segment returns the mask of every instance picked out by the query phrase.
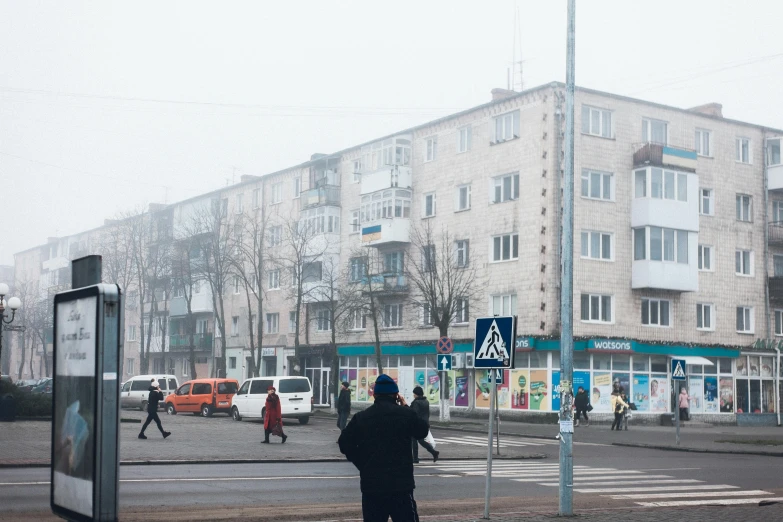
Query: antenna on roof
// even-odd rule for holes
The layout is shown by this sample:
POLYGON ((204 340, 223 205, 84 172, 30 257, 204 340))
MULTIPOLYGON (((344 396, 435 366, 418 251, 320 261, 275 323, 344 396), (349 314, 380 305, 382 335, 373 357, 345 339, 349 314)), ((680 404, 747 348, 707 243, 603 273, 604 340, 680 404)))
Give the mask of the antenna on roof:
POLYGON ((514 7, 515 10, 514 17, 513 42, 512 47, 512 69, 509 90, 517 90, 521 91, 524 90, 523 70, 522 49, 522 38, 521 33, 522 29, 518 2, 515 0, 514 7), (517 76, 516 71, 517 65, 519 68, 519 78, 518 89, 517 88, 517 76), (517 60, 517 51, 519 51, 519 60, 517 60))

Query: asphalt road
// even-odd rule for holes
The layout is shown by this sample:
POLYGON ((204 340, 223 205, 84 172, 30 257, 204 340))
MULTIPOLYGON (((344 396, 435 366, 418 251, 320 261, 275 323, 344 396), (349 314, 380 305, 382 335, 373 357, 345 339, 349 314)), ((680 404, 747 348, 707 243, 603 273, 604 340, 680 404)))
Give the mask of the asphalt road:
MULTIPOLYGON (((267 464, 214 464, 130 465, 121 467, 120 499, 122 520, 166 520, 170 522, 199 519, 248 520, 360 520, 359 472, 348 462, 267 464)), ((673 507, 686 510, 707 504, 746 505, 748 510, 762 510, 757 505, 760 500, 783 498, 783 481, 779 473, 780 460, 765 457, 692 454, 592 445, 575 445, 575 512, 583 513, 622 511, 673 507)), ((424 461, 416 467, 416 496, 422 514, 428 516, 480 517, 483 510, 485 461, 464 459, 438 462, 424 461)), ((496 461, 493 471, 493 517, 511 514, 557 512, 557 458, 496 461)), ((48 514, 49 474, 46 468, 0 469, 0 520, 58 520, 48 514)), ((454 435, 435 432, 436 437, 454 435)))

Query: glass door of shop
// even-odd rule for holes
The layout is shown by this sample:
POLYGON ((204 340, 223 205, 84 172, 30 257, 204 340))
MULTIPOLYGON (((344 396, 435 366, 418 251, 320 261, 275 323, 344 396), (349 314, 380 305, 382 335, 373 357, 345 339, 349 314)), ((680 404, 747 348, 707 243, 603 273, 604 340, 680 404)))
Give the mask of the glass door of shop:
POLYGON ((330 370, 328 369, 315 368, 315 369, 306 369, 306 376, 310 379, 312 387, 314 405, 321 406, 330 406, 330 400, 329 388, 330 378, 330 370))

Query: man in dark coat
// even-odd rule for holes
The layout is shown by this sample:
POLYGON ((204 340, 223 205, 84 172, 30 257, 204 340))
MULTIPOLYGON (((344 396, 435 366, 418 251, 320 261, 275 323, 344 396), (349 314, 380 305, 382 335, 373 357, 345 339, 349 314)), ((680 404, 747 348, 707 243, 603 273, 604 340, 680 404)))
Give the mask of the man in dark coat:
POLYGON ((337 403, 337 410, 338 414, 337 425, 341 431, 345 429, 351 409, 351 394, 349 382, 345 381, 342 384, 341 389, 337 403))
POLYGON ((166 438, 171 435, 171 433, 163 430, 162 425, 157 413, 159 401, 164 399, 158 381, 152 378, 150 387, 148 389, 148 402, 147 409, 148 415, 146 420, 141 429, 138 439, 147 439, 144 432, 150 423, 154 421, 161 432, 164 438, 166 438))
POLYGON ((341 434, 338 441, 341 452, 360 470, 363 518, 365 522, 387 521, 389 516, 396 522, 418 522, 418 515, 413 493, 414 486, 413 463, 410 441, 425 438, 429 430, 427 422, 420 418, 406 403, 393 379, 382 373, 376 380, 374 388, 375 403, 365 410, 356 413, 341 434))
POLYGON ((579 426, 580 418, 583 415, 586 422, 586 426, 589 426, 589 419, 587 415, 588 407, 589 403, 589 399, 588 395, 582 386, 580 386, 574 400, 575 412, 575 426, 579 426))
MULTIPOLYGON (((414 399, 410 406, 417 414, 418 417, 429 424, 430 409, 428 400, 424 395, 423 389, 418 385, 413 389, 414 399)), ((411 439, 413 458, 413 463, 419 463, 418 454, 418 446, 419 444, 427 450, 433 457, 433 461, 437 462, 439 454, 430 443, 423 439, 411 439)))

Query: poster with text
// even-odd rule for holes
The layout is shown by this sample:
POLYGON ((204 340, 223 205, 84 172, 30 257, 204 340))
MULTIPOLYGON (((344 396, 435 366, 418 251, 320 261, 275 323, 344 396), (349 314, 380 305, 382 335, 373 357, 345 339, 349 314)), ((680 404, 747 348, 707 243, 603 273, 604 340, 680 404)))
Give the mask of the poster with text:
POLYGON ((689 413, 702 413, 704 405, 704 379, 700 376, 691 376, 688 380, 688 391, 690 398, 689 405, 689 413))
POLYGON ((348 372, 348 382, 350 383, 351 395, 351 400, 356 402, 357 398, 357 389, 358 385, 357 378, 358 371, 355 369, 350 369, 348 372))
POLYGON ((529 401, 528 393, 529 377, 529 370, 510 370, 511 409, 527 410, 529 401))
POLYGON ((476 386, 475 407, 484 407, 488 408, 490 405, 490 386, 487 379, 486 371, 480 370, 476 370, 475 373, 476 386))
POLYGON ((560 411, 560 392, 561 394, 560 385, 560 371, 554 370, 556 371, 552 371, 552 390, 551 407, 552 411, 560 411))
POLYGON ((469 406, 469 389, 468 391, 469 378, 465 370, 457 370, 455 374, 455 395, 454 402, 455 406, 462 406, 466 407, 469 406))
POLYGON ((627 373, 613 373, 613 377, 612 381, 614 382, 615 380, 619 381, 619 385, 628 398, 631 396, 630 379, 630 375, 627 373))
POLYGON ((704 407, 703 411, 706 413, 717 413, 719 409, 718 379, 717 376, 705 376, 704 381, 704 407))
POLYGON ((497 394, 498 401, 498 405, 499 409, 510 409, 510 402, 509 379, 509 371, 504 369, 504 383, 497 386, 498 390, 498 396, 497 394))
POLYGON ((650 382, 650 412, 664 413, 669 411, 670 400, 667 375, 663 374, 652 374, 650 382))
POLYGON ((547 370, 531 370, 530 375, 529 410, 549 410, 549 399, 550 391, 547 382, 547 370))
POLYGON ((720 411, 726 413, 734 413, 734 397, 733 378, 729 377, 721 377, 719 381, 719 403, 720 411))
POLYGON ((611 407, 610 398, 612 383, 611 374, 607 373, 594 373, 594 382, 591 393, 591 403, 597 412, 611 412, 611 407))
POLYGON ((367 390, 368 396, 368 401, 374 401, 373 393, 375 382, 378 375, 378 371, 376 367, 372 369, 368 370, 368 392, 367 390))
POLYGON ((427 373, 426 370, 421 369, 415 371, 414 375, 415 385, 421 387, 425 392, 425 397, 427 392, 427 381, 426 377, 427 373))
POLYGON ((365 403, 368 399, 368 371, 365 369, 359 369, 358 372, 358 377, 357 400, 365 403))
POLYGON ((573 382, 572 386, 574 394, 578 393, 578 388, 581 386, 585 391, 588 395, 588 402, 590 399, 590 371, 573 371, 573 382))
POLYGON ((632 391, 633 395, 631 400, 637 406, 637 411, 644 412, 650 411, 650 384, 649 375, 643 374, 634 374, 632 382, 632 391))
POLYGON ((426 384, 423 388, 425 392, 425 395, 431 403, 439 403, 440 397, 440 377, 438 372, 434 370, 429 370, 427 374, 426 384))

